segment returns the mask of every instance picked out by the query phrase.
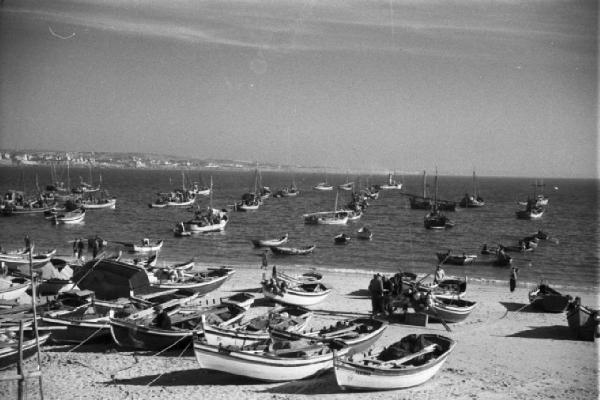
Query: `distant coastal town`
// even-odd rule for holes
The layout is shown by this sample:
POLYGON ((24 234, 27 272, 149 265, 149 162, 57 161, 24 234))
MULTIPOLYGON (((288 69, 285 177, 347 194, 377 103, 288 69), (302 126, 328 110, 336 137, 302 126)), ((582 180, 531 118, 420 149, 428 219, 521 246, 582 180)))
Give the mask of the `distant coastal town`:
POLYGON ((190 169, 213 170, 250 170, 258 167, 264 171, 280 171, 299 170, 307 172, 320 172, 325 167, 308 167, 297 165, 284 165, 268 163, 259 163, 252 161, 226 160, 214 159, 204 160, 157 154, 131 153, 54 151, 48 151, 4 150, 0 149, 0 166, 47 166, 68 163, 72 166, 103 168, 154 169, 179 169, 183 168, 190 169))

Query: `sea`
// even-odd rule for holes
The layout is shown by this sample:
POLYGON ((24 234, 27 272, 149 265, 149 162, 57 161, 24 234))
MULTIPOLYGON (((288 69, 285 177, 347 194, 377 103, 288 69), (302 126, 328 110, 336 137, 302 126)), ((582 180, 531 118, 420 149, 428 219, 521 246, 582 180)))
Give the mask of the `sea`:
MULTIPOLYGON (((197 266, 227 266, 255 269, 260 280, 261 250, 253 247, 251 240, 257 238, 278 238, 287 233, 290 237, 287 245, 297 247, 315 244, 316 248, 312 255, 282 256, 269 254, 269 263, 287 272, 300 272, 313 268, 326 275, 328 270, 354 275, 367 286, 369 277, 374 271, 392 275, 400 270, 423 274, 433 273, 438 263, 436 252, 477 254, 476 262, 464 266, 444 265, 447 275, 466 276, 471 280, 496 284, 507 284, 510 268, 493 266, 493 256, 480 255, 481 246, 516 245, 519 239, 541 230, 549 234, 549 240, 541 241, 533 252, 511 253, 514 265, 519 268, 519 283, 534 284, 544 280, 554 287, 597 291, 599 287, 598 179, 544 179, 544 187, 535 187, 536 178, 494 177, 477 177, 477 187, 486 204, 479 209, 460 209, 445 213, 456 223, 453 228, 441 231, 426 230, 423 222, 426 210, 411 210, 407 194, 422 194, 423 175, 404 175, 402 190, 382 190, 378 200, 369 200, 369 206, 361 219, 343 226, 306 225, 302 217, 305 213, 333 210, 336 203, 341 206, 350 200, 350 192, 342 191, 323 192, 312 190, 312 186, 325 179, 333 185, 345 183, 348 178, 361 185, 386 183, 387 175, 358 175, 354 176, 286 171, 261 171, 262 183, 275 191, 294 182, 300 190, 300 196, 288 198, 268 198, 258 210, 251 212, 231 212, 228 224, 223 232, 194 235, 190 237, 174 237, 173 228, 177 222, 189 219, 193 215, 185 208, 149 208, 158 193, 180 188, 183 181, 213 182, 213 195, 196 200, 199 207, 227 208, 253 188, 257 171, 126 169, 93 169, 91 176, 92 184, 102 181, 102 185, 117 201, 116 210, 89 210, 83 223, 75 225, 55 225, 41 215, 0 217, 0 243, 5 250, 24 247, 24 235, 29 235, 38 251, 57 248, 57 256, 72 257, 72 240, 98 235, 109 242, 106 252, 118 252, 121 242, 164 239, 164 244, 159 255, 159 265, 167 265, 193 258, 197 266), (542 191, 550 201, 541 220, 519 220, 514 213, 523 207, 517 204, 535 193, 542 191), (368 226, 374 234, 370 241, 356 239, 356 231, 363 226, 368 226), (354 238, 346 245, 334 244, 334 237, 343 231, 354 238)), ((28 166, 24 167, 0 167, 0 190, 23 190, 30 193, 51 183, 50 166, 28 166)), ((472 177, 438 176, 438 198, 457 201, 474 187, 472 177)), ((86 168, 70 168, 70 182, 89 181, 90 171, 86 168)), ((433 179, 429 178, 429 186, 433 189, 433 179)))

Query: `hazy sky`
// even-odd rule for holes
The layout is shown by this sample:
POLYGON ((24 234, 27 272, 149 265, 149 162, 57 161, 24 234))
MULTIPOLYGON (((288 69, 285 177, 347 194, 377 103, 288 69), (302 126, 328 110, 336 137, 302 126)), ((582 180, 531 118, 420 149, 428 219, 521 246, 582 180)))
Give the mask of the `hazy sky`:
POLYGON ((433 170, 437 166, 441 173, 469 175, 474 167, 478 174, 539 177, 598 177, 597 71, 598 1, 508 1, 431 1, 273 0, 269 1, 131 0, 58 0, 48 1, 4 0, 0 9, 0 148, 93 151, 153 152, 199 158, 223 158, 376 172, 433 170))

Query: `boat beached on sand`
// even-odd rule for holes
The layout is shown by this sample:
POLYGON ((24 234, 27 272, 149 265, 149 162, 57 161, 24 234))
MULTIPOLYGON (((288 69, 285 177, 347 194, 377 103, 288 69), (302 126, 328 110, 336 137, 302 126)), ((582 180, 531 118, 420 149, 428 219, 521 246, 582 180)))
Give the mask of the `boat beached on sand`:
POLYGON ((311 306, 322 302, 331 293, 331 289, 319 282, 313 283, 304 283, 297 285, 290 285, 289 282, 283 281, 284 285, 274 279, 261 281, 263 295, 267 298, 280 303, 305 307, 311 306))
POLYGON ((368 391, 381 390, 393 390, 407 388, 422 384, 429 380, 439 371, 457 343, 453 339, 440 335, 424 334, 422 335, 410 335, 389 346, 363 354, 346 355, 334 354, 334 371, 337 384, 343 389, 368 391))
MULTIPOLYGON (((331 369, 333 365, 333 353, 330 347, 324 344, 312 345, 292 342, 274 343, 240 347, 236 346, 217 346, 208 344, 200 338, 195 338, 193 343, 195 355, 200 367, 204 369, 214 370, 267 382, 281 382, 298 380, 308 378, 331 369)), ((349 348, 339 350, 340 355, 345 355, 349 348)))

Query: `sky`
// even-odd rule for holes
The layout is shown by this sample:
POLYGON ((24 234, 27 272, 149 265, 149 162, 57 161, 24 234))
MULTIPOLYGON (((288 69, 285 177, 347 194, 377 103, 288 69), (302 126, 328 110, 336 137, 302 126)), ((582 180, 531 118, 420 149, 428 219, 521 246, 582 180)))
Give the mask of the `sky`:
POLYGON ((17 149, 156 153, 203 159, 227 159, 321 167, 326 171, 348 171, 416 173, 437 168, 441 174, 503 176, 598 178, 598 1, 560 0, 456 0, 357 1, 351 0, 266 0, 262 1, 140 0, 3 0, 0 6, 0 149, 17 149))

